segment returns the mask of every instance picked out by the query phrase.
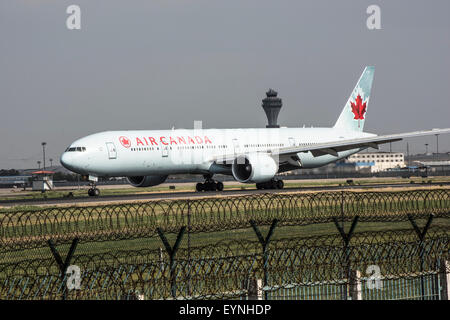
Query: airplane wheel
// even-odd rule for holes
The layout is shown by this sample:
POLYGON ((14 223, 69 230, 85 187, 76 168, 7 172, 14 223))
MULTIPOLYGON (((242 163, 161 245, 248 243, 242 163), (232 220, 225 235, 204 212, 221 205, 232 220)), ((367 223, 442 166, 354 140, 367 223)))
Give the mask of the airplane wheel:
POLYGON ((283 189, 284 185, 284 182, 282 180, 278 180, 276 183, 276 187, 279 189, 283 189))
POLYGON ((197 183, 196 186, 196 190, 197 192, 201 192, 204 191, 204 187, 203 183, 197 183))
POLYGON ((203 183, 203 190, 206 191, 216 191, 217 189, 217 183, 214 181, 205 181, 205 183, 203 183))
POLYGON ((95 188, 92 188, 88 190, 88 195, 91 196, 99 196, 100 192, 99 189, 95 188))
POLYGON ((256 183, 256 187, 259 191, 260 190, 262 189, 262 185, 260 183, 256 183))
POLYGON ((197 183, 196 188, 196 189, 198 192, 205 191, 222 191, 224 187, 222 182, 208 181, 208 180, 203 183, 197 183))

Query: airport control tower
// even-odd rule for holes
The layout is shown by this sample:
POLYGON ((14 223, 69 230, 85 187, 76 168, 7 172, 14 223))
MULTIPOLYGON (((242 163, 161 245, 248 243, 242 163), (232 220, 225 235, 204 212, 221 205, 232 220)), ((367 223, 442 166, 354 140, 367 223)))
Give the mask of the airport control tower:
POLYGON ((266 128, 277 128, 281 127, 277 124, 277 120, 279 112, 282 106, 282 99, 277 97, 277 92, 272 89, 269 89, 269 91, 265 93, 267 97, 262 100, 262 106, 266 114, 268 121, 268 125, 266 125, 266 128))

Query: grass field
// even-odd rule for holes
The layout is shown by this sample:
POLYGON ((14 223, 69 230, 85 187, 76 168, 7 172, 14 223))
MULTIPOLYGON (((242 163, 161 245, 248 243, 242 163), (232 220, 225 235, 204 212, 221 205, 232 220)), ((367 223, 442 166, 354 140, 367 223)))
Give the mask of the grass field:
MULTIPOLYGON (((101 194, 105 196, 112 195, 125 195, 136 194, 189 192, 195 192, 195 183, 188 184, 184 183, 179 184, 175 183, 167 183, 161 186, 143 188, 123 187, 104 187, 100 186, 101 194), (175 189, 171 189, 171 185, 175 187, 175 189)), ((57 198, 66 198, 71 191, 73 198, 81 198, 87 196, 87 185, 79 189, 76 187, 69 189, 66 188, 58 190, 46 191, 45 193, 37 192, 16 190, 8 194, 4 193, 0 195, 0 201, 33 199, 35 200, 57 198)), ((427 185, 431 183, 436 184, 450 182, 450 177, 430 177, 425 179, 418 177, 412 177, 408 179, 398 178, 377 178, 369 179, 365 178, 357 179, 353 179, 354 185, 359 186, 383 184, 403 184, 407 183, 421 185, 427 185)), ((286 188, 318 187, 321 186, 343 186, 347 185, 347 179, 319 179, 317 180, 308 180, 304 181, 294 180, 295 182, 288 180, 284 180, 286 188)), ((255 184, 238 184, 234 182, 225 182, 223 187, 227 190, 247 190, 256 189, 255 184)))
POLYGON ((126 204, 85 207, 41 208, 37 210, 17 210, 0 212, 0 241, 5 245, 26 242, 38 242, 53 237, 57 239, 69 239, 75 236, 93 240, 109 240, 119 234, 124 238, 142 237, 154 235, 157 227, 169 232, 177 232, 181 226, 188 226, 193 233, 238 229, 249 227, 249 220, 253 219, 260 225, 268 225, 275 217, 283 225, 303 225, 324 222, 331 222, 334 216, 350 221, 356 214, 366 222, 407 220, 406 213, 425 217, 432 212, 436 217, 448 215, 450 204, 450 189, 421 191, 359 193, 355 192, 276 195, 262 195, 233 198, 209 198, 197 200, 168 200, 126 204))
MULTIPOLYGON (((213 247, 218 246, 222 243, 230 243, 226 245, 236 253, 244 254, 243 250, 238 250, 243 242, 257 242, 258 238, 252 228, 243 228, 241 229, 213 232, 193 233, 195 234, 184 233, 180 247, 181 251, 191 248, 213 247)), ((89 239, 82 239, 77 248, 77 254, 88 255, 98 255, 112 253, 120 251, 133 251, 148 250, 155 251, 162 247, 165 256, 166 253, 163 244, 158 235, 154 234, 148 237, 100 241, 89 241, 89 239)), ((277 227, 271 240, 278 241, 297 238, 306 239, 311 238, 310 242, 322 245, 331 245, 342 246, 341 237, 334 223, 323 223, 304 226, 293 226, 277 227)), ((358 223, 355 232, 360 238, 354 240, 355 244, 365 238, 364 234, 370 234, 365 241, 373 244, 387 242, 396 238, 395 232, 399 232, 397 241, 418 241, 417 235, 413 231, 410 221, 403 222, 382 222, 358 223), (404 240, 400 234, 406 230, 410 232, 404 240), (388 232, 388 236, 384 232, 388 232)), ((5 263, 12 263, 46 257, 46 259, 53 260, 49 247, 46 242, 39 241, 33 249, 14 250, 0 253, 0 262, 5 263)), ((435 219, 432 224, 434 237, 441 235, 448 237, 450 228, 450 219, 435 219)), ((62 252, 67 252, 70 246, 70 241, 58 245, 62 252)), ((175 243, 176 234, 165 234, 171 246, 175 243)), ((267 235, 269 227, 265 226, 259 228, 263 236, 267 235)), ((350 228, 350 223, 344 223, 344 227, 347 233, 350 228)), ((419 226, 424 227, 426 220, 418 220, 419 226)), ((182 252, 181 257, 187 254, 182 252)))
POLYGON ((156 232, 156 228, 162 228, 173 242, 175 235, 182 226, 188 226, 192 241, 198 245, 207 245, 229 239, 256 239, 248 221, 253 220, 265 231, 275 218, 279 220, 279 227, 274 237, 334 235, 339 233, 332 221, 334 216, 348 228, 353 218, 358 214, 359 220, 357 232, 410 229, 412 227, 405 214, 412 214, 424 224, 430 213, 434 214, 433 226, 449 227, 448 210, 450 206, 450 191, 446 189, 425 192, 415 191, 403 192, 345 193, 345 198, 340 198, 341 193, 304 194, 277 196, 255 196, 243 198, 208 199, 187 201, 164 201, 117 205, 105 205, 93 207, 45 208, 40 210, 0 212, 0 240, 2 247, 1 251, 15 250, 21 248, 45 247, 48 239, 53 239, 61 244, 68 243, 76 237, 101 251, 106 248, 121 246, 126 243, 125 249, 136 248, 135 239, 146 239, 143 247, 153 247, 148 241, 161 244, 156 232), (104 245, 112 240, 112 244, 104 245))

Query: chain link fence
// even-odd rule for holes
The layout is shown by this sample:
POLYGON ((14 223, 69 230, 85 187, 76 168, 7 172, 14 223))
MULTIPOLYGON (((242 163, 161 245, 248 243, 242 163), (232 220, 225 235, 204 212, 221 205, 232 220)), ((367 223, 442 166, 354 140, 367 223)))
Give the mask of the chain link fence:
POLYGON ((450 190, 438 190, 394 192, 348 192, 304 193, 275 195, 271 194, 239 197, 186 200, 149 201, 144 203, 0 212, 0 299, 309 299, 448 299, 449 273, 450 190))

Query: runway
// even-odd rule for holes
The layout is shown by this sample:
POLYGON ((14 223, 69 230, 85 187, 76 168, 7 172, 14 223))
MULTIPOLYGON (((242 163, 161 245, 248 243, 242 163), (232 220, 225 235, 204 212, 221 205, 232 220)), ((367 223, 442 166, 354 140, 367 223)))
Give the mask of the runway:
POLYGON ((5 200, 0 202, 0 207, 30 206, 68 205, 118 203, 151 200, 155 200, 194 199, 210 197, 221 197, 251 195, 269 193, 276 193, 283 194, 297 192, 316 192, 323 191, 354 190, 365 190, 390 188, 394 188, 398 189, 403 188, 414 188, 450 186, 450 182, 440 182, 441 183, 418 184, 420 183, 412 184, 408 183, 402 184, 397 183, 385 184, 352 185, 338 186, 321 186, 299 187, 286 187, 283 189, 276 189, 272 190, 268 189, 263 190, 251 189, 244 190, 240 189, 226 189, 220 192, 216 191, 205 192, 181 191, 130 194, 124 195, 107 195, 95 197, 55 198, 43 199, 5 200))

